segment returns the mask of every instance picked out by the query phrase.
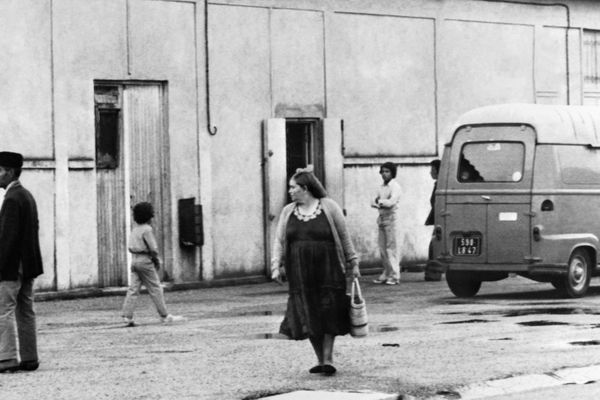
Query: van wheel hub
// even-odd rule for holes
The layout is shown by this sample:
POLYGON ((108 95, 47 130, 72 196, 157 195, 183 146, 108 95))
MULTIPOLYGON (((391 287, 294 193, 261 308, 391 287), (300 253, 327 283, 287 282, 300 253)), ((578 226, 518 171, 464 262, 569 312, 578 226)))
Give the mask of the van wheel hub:
POLYGON ((569 270, 569 277, 570 285, 574 288, 579 289, 585 284, 586 278, 586 267, 585 262, 578 257, 574 257, 571 263, 569 270))

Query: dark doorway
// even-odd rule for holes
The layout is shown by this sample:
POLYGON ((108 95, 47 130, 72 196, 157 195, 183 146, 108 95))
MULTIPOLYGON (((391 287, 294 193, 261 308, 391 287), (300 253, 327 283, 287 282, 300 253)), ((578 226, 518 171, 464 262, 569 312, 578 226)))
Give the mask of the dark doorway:
POLYGON ((325 186, 324 177, 323 152, 323 139, 318 119, 288 119, 286 122, 286 161, 287 179, 288 181, 298 168, 306 168, 309 164, 313 166, 315 175, 325 186))

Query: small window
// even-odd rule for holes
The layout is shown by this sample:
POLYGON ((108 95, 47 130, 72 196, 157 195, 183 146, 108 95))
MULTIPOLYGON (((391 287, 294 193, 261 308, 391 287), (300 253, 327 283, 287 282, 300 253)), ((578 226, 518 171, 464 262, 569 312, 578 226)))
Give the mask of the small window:
POLYGON ((118 167, 119 163, 119 158, 121 122, 121 112, 119 104, 119 88, 114 86, 95 86, 95 93, 96 123, 96 167, 99 169, 114 169, 118 167))
POLYGON ((558 146, 556 147, 559 158, 561 178, 565 184, 582 185, 600 185, 600 150, 589 148, 582 146, 558 146))
POLYGON ((457 178, 459 182, 465 183, 474 182, 520 182, 523 177, 524 155, 524 144, 520 142, 504 142, 496 141, 494 142, 480 142, 468 143, 463 146, 460 156, 459 163, 458 174, 457 178))
POLYGON ((112 109, 99 109, 97 113, 96 151, 96 167, 102 169, 114 169, 118 167, 119 153, 119 142, 120 110, 112 109))

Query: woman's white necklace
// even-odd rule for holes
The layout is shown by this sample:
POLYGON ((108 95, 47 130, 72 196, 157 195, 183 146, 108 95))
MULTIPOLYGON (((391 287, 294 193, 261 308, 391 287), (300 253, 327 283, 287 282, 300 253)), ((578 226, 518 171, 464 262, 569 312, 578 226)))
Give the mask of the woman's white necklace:
POLYGON ((321 214, 322 210, 320 201, 318 201, 315 209, 312 213, 308 214, 303 214, 299 211, 298 204, 294 209, 294 214, 297 218, 298 220, 306 222, 316 218, 317 216, 321 214))

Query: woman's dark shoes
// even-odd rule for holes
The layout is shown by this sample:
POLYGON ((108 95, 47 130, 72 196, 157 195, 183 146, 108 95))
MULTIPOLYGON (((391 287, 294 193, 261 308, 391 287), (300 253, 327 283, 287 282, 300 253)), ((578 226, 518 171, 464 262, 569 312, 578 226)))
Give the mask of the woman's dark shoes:
POLYGON ((313 374, 316 373, 322 373, 323 371, 323 366, 319 365, 318 365, 309 369, 309 373, 313 374))
POLYGON ((327 364, 322 366, 322 373, 325 375, 331 375, 335 374, 337 370, 336 369, 334 366, 327 364))

